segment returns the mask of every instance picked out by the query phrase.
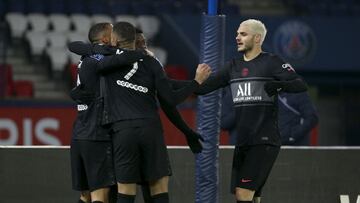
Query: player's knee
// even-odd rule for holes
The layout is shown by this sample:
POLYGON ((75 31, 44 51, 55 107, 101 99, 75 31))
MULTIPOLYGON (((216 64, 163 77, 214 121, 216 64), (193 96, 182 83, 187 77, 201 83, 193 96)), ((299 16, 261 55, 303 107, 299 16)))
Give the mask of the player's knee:
POLYGON ((255 191, 243 188, 236 188, 236 199, 242 201, 252 201, 254 196, 255 191))
POLYGON ((80 198, 79 202, 89 203, 91 202, 91 198, 90 193, 89 191, 81 191, 80 194, 80 198))
POLYGON ((101 188, 96 190, 95 190, 90 193, 91 194, 91 198, 92 202, 97 202, 95 201, 99 202, 108 203, 108 199, 109 193, 110 188, 101 188))
POLYGON ((155 181, 151 181, 149 185, 150 185, 150 191, 152 196, 163 193, 167 193, 168 191, 168 184, 169 178, 170 177, 166 176, 155 181))
POLYGON ((136 195, 136 184, 134 183, 127 184, 123 183, 118 183, 118 193, 128 195, 136 195))

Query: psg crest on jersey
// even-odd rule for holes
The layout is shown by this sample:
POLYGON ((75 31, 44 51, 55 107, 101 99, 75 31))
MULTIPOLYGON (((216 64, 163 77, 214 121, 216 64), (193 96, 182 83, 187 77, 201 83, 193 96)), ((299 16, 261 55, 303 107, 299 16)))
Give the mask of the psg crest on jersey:
POLYGON ((297 21, 287 21, 280 25, 275 32, 273 40, 275 52, 281 56, 287 61, 295 65, 301 65, 305 64, 311 60, 316 50, 316 38, 313 31, 308 25, 303 22, 297 21))

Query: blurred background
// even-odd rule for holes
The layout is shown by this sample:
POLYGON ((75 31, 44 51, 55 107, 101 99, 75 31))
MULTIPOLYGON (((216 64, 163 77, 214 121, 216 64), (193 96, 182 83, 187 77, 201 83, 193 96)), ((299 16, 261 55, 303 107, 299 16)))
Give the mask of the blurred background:
MULTIPOLYGON (((142 29, 148 40, 149 49, 159 58, 169 76, 176 79, 192 79, 199 59, 201 16, 207 9, 207 1, 202 0, 0 0, 0 145, 69 145, 73 122, 76 116, 75 105, 69 98, 68 92, 75 85, 77 64, 80 57, 70 53, 67 49, 68 42, 79 40, 87 41, 87 33, 91 25, 98 22, 107 22, 128 21, 142 29)), ((237 57, 235 36, 240 21, 250 18, 256 18, 264 22, 269 31, 262 50, 276 53, 292 64, 298 73, 304 77, 310 87, 309 93, 319 115, 319 124, 313 129, 311 145, 329 146, 340 145, 360 145, 360 66, 358 60, 358 49, 360 45, 360 0, 222 0, 219 6, 220 13, 226 15, 225 60, 237 57)), ((167 145, 182 145, 186 143, 184 138, 162 114, 164 124, 167 145)), ((180 111, 189 125, 195 128, 196 104, 195 95, 179 106, 180 111)), ((228 144, 228 134, 223 131, 220 138, 222 144, 228 144)))

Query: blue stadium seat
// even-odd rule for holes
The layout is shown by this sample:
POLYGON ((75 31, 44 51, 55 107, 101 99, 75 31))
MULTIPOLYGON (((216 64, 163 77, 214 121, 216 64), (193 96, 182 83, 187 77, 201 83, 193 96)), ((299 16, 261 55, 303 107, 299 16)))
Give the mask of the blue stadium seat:
POLYGON ((315 16, 328 16, 330 15, 330 11, 329 6, 327 3, 317 3, 315 4, 311 4, 308 6, 310 13, 310 15, 315 16))
POLYGON ((48 0, 48 12, 51 14, 63 14, 67 13, 66 10, 67 1, 65 0, 48 0))
POLYGON ((25 13, 26 11, 26 0, 15 0, 17 1, 12 0, 8 0, 7 3, 8 7, 7 10, 8 12, 12 12, 25 13))
POLYGON ((154 2, 154 9, 156 12, 157 13, 173 14, 175 12, 175 8, 174 3, 173 3, 169 1, 160 1, 158 2, 154 2))
POLYGON ((4 3, 0 4, 0 19, 2 19, 3 18, 6 11, 6 8, 4 3))
POLYGON ((360 3, 356 3, 358 4, 354 4, 350 7, 351 13, 353 16, 360 16, 360 3))
POLYGON ((350 14, 348 7, 348 4, 340 3, 336 3, 338 4, 331 4, 330 7, 330 12, 332 16, 349 16, 350 14))
POLYGON ((69 14, 76 14, 74 13, 81 14, 88 14, 86 7, 86 1, 84 0, 78 0, 74 1, 69 1, 67 5, 67 9, 69 14))
POLYGON ((132 4, 132 14, 135 15, 151 15, 155 14, 154 8, 153 7, 153 3, 151 1, 147 1, 141 2, 134 1, 132 4))
POLYGON ((47 11, 46 4, 47 6, 47 0, 28 0, 27 3, 27 13, 46 13, 47 11))
POLYGON ((117 1, 115 2, 110 2, 109 7, 110 13, 112 16, 128 14, 131 12, 132 6, 131 2, 126 2, 128 1, 122 2, 117 1))
POLYGON ((199 14, 200 12, 196 4, 197 3, 184 2, 176 5, 176 9, 177 13, 184 14, 199 14))
POLYGON ((89 13, 93 15, 96 14, 108 14, 108 10, 109 12, 107 1, 90 0, 87 4, 88 4, 88 9, 89 13))
POLYGON ((222 9, 222 14, 231 15, 235 15, 239 14, 239 7, 236 5, 231 5, 225 4, 222 9))

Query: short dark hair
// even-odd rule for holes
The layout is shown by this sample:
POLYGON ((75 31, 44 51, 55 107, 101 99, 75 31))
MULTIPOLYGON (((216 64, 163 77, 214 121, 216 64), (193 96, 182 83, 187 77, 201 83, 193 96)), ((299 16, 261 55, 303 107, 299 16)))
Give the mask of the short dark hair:
POLYGON ((134 41, 135 39, 135 35, 136 33, 135 28, 131 23, 125 22, 118 22, 114 24, 113 31, 117 36, 122 38, 123 41, 134 41))
POLYGON ((97 41, 99 41, 101 36, 100 35, 110 27, 108 26, 112 26, 111 25, 110 23, 96 23, 98 24, 94 24, 90 29, 88 34, 88 38, 91 43, 93 43, 97 41))

